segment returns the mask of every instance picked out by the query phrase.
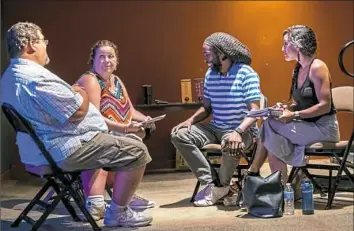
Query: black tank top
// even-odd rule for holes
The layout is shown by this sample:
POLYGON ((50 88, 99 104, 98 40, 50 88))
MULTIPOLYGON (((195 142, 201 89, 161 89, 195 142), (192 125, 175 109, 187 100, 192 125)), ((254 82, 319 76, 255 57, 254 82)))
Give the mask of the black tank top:
MULTIPOLYGON (((299 89, 297 85, 297 81, 296 80, 294 91, 293 89, 292 96, 297 105, 294 107, 294 111, 299 111, 304 110, 313 106, 319 103, 319 102, 316 95, 315 88, 313 83, 310 79, 309 76, 309 72, 303 84, 299 89)), ((332 92, 331 95, 331 108, 329 112, 325 114, 315 117, 303 119, 303 120, 311 122, 315 122, 323 116, 328 115, 335 114, 336 112, 335 108, 333 104, 332 96, 332 92)), ((332 84, 330 81, 330 87, 332 90, 332 84)), ((313 60, 310 65, 310 67, 309 71, 310 71, 313 60)))

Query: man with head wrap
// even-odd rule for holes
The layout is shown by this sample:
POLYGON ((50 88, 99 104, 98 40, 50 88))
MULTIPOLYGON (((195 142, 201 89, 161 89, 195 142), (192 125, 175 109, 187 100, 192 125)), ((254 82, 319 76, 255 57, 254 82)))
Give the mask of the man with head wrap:
POLYGON ((254 118, 245 117, 247 111, 259 109, 259 101, 261 96, 259 78, 257 73, 250 67, 251 61, 251 55, 249 49, 237 39, 226 33, 219 32, 213 34, 206 38, 203 44, 203 48, 205 60, 209 68, 206 73, 204 89, 204 99, 202 107, 192 116, 172 129, 171 138, 173 144, 182 154, 193 172, 198 179, 205 188, 196 194, 194 206, 209 206, 214 204, 220 199, 227 195, 229 191, 229 186, 233 173, 239 162, 240 158, 240 152, 250 148, 257 133, 257 129, 254 118), (223 156, 218 178, 212 174, 211 169, 203 154, 199 149, 205 145, 213 143, 221 143, 223 156), (199 123, 208 117, 211 113, 213 117, 210 123, 199 123))

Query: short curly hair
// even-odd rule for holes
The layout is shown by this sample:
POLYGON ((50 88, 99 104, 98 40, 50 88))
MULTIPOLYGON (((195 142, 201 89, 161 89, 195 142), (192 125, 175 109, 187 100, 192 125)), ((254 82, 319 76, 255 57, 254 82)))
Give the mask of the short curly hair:
POLYGON ((41 28, 37 25, 33 23, 29 22, 19 22, 11 26, 11 27, 7 32, 6 39, 7 47, 10 58, 15 58, 20 56, 23 50, 28 43, 30 41, 39 39, 38 32, 42 32, 41 28))
POLYGON ((113 48, 116 56, 117 62, 117 66, 119 63, 119 54, 117 45, 112 42, 108 40, 100 40, 96 42, 91 49, 90 56, 89 54, 89 59, 88 63, 91 67, 92 69, 94 61, 94 60, 96 53, 96 51, 98 48, 106 46, 111 47, 113 48))

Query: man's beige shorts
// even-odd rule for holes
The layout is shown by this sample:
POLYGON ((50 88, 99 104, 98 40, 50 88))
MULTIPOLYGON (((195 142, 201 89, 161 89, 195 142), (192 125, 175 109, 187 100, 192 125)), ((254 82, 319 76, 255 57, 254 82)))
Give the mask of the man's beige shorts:
POLYGON ((81 148, 59 163, 59 167, 67 171, 94 169, 104 168, 111 171, 128 170, 132 170, 143 166, 150 162, 151 158, 147 149, 144 143, 136 139, 133 139, 128 137, 116 136, 104 133, 100 133, 88 142, 82 142, 82 148, 81 148))

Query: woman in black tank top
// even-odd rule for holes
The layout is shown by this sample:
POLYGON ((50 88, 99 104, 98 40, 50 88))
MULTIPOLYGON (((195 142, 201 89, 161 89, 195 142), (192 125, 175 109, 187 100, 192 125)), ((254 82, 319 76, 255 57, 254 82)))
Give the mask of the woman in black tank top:
POLYGON ((328 68, 324 62, 315 58, 317 46, 316 36, 312 29, 306 26, 296 25, 288 28, 283 34, 283 44, 282 49, 286 61, 297 61, 296 65, 293 71, 290 93, 291 106, 287 106, 280 103, 273 107, 283 110, 283 115, 277 119, 273 118, 269 118, 263 122, 260 132, 259 137, 256 155, 253 163, 250 169, 250 174, 257 174, 267 156, 269 161, 272 172, 279 170, 282 171, 283 183, 287 183, 287 169, 286 164, 297 166, 301 166, 305 165, 305 158, 304 154, 305 146, 318 142, 339 142, 339 136, 338 124, 335 113, 336 113, 332 100, 331 91, 331 80, 328 68))
MULTIPOLYGON (((291 89, 292 90, 291 95, 293 102, 291 110, 300 112, 316 105, 320 107, 324 107, 323 112, 321 115, 312 117, 311 113, 307 117, 301 118, 306 121, 314 122, 321 118, 322 116, 326 115, 330 115, 335 113, 335 109, 332 101, 331 90, 331 84, 328 70, 324 63, 317 59, 313 59, 309 65, 308 72, 303 82, 301 86, 298 83, 303 81, 298 81, 298 76, 292 77, 296 79, 295 84, 291 89), (315 81, 322 81, 321 77, 320 77, 315 74, 310 77, 311 69, 314 73, 318 71, 317 68, 322 68, 328 75, 329 86, 325 86, 318 84, 317 88, 319 93, 322 86, 325 91, 329 91, 331 97, 325 101, 320 105, 320 102, 316 93, 315 84, 311 79, 315 79, 315 81), (312 65, 315 61, 320 67, 312 67, 312 65), (329 111, 326 114, 325 111, 328 107, 328 103, 330 107, 329 111), (316 79, 319 78, 319 80, 316 79)), ((326 76, 323 77, 327 80, 326 76)), ((322 111, 319 111, 318 114, 322 112, 322 111)))

